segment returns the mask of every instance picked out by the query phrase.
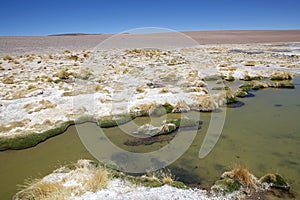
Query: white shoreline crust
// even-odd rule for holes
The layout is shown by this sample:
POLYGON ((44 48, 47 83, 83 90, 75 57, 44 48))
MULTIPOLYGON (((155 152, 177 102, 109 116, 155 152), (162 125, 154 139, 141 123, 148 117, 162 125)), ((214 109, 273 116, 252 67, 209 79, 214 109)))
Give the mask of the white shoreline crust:
POLYGON ((0 58, 0 137, 10 137, 33 133, 40 133, 52 129, 61 123, 75 120, 85 115, 92 116, 96 119, 106 116, 111 116, 131 112, 139 113, 144 105, 163 104, 168 103, 174 106, 180 102, 195 110, 213 109, 217 109, 226 103, 226 95, 224 90, 218 91, 211 90, 211 81, 204 82, 206 76, 218 75, 226 79, 243 79, 247 76, 268 78, 275 73, 300 75, 300 43, 289 43, 279 44, 272 44, 207 45, 203 45, 192 48, 182 48, 170 50, 150 49, 117 49, 105 50, 71 51, 67 50, 61 53, 56 53, 45 55, 38 55, 4 56, 0 58), (213 97, 208 106, 204 100, 208 97, 213 97))

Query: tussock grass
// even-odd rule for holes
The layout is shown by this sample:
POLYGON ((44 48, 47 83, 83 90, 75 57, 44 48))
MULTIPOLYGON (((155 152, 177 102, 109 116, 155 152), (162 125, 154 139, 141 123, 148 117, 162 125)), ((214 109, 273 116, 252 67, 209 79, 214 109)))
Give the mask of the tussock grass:
POLYGON ((226 104, 232 104, 237 102, 238 101, 234 93, 229 89, 230 90, 226 90, 225 94, 226 92, 226 104))
POLYGON ((9 63, 17 61, 15 59, 15 57, 8 55, 7 55, 2 58, 4 61, 8 61, 9 63))
POLYGON ((126 50, 126 53, 131 54, 143 55, 148 57, 159 56, 163 55, 167 55, 168 53, 159 49, 129 49, 131 50, 126 50))
POLYGON ((197 103, 191 105, 191 109, 197 111, 206 112, 210 112, 214 110, 218 109, 219 105, 222 105, 225 100, 225 95, 220 95, 220 99, 217 99, 216 101, 215 97, 209 94, 205 94, 207 95, 203 95, 197 96, 193 98, 197 103))
POLYGON ((178 101, 176 105, 175 105, 173 110, 171 111, 174 113, 179 113, 186 112, 190 111, 190 107, 188 105, 184 100, 179 100, 181 101, 178 101))
POLYGON ((61 183, 53 182, 48 182, 37 179, 32 179, 34 180, 26 180, 24 184, 19 186, 22 190, 16 194, 15 199, 26 200, 36 200, 55 199, 54 197, 63 192, 63 187, 61 183))
POLYGON ((95 192, 104 188, 107 187, 110 178, 108 170, 102 166, 99 166, 98 164, 88 160, 80 160, 76 163, 73 163, 68 166, 61 167, 61 168, 54 171, 53 176, 56 173, 63 174, 63 178, 50 181, 46 179, 30 179, 26 180, 24 184, 20 186, 20 191, 15 195, 14 199, 27 200, 40 200, 69 199, 71 196, 71 194, 77 196, 82 194, 87 191, 95 192), (77 182, 79 184, 72 185, 73 182, 77 182), (64 185, 68 182, 72 183, 64 185))
POLYGON ((67 57, 68 60, 72 60, 76 61, 80 59, 78 55, 71 55, 67 57))
POLYGON ((137 113, 138 116, 148 116, 152 114, 158 106, 159 105, 155 102, 151 102, 153 103, 145 104, 141 104, 136 106, 131 109, 132 114, 133 113, 137 113))
POLYGON ((161 175, 163 184, 171 185, 175 180, 174 174, 173 176, 171 172, 171 171, 167 169, 168 170, 163 171, 161 175))
POLYGON ((54 76, 58 77, 58 78, 63 80, 67 79, 71 76, 74 75, 75 77, 75 74, 71 72, 69 72, 65 69, 62 69, 62 70, 55 74, 54 76))
POLYGON ((227 177, 232 179, 236 181, 244 187, 248 187, 257 188, 259 183, 255 176, 251 174, 248 168, 244 166, 240 165, 236 165, 233 170, 232 170, 228 172, 223 173, 222 178, 223 178, 227 177))
POLYGON ((2 80, 2 83, 7 84, 14 84, 14 77, 12 76, 8 77, 7 77, 2 80))
POLYGON ((141 85, 137 87, 136 90, 137 92, 141 93, 145 92, 145 89, 149 88, 149 87, 145 85, 141 85))
POLYGON ((256 65, 254 61, 248 61, 243 65, 246 66, 255 66, 256 65))
POLYGON ((13 129, 16 128, 25 126, 25 124, 29 122, 28 119, 23 119, 25 120, 12 122, 5 124, 0 124, 0 132, 8 132, 13 129))
POLYGON ((105 169, 101 168, 99 168, 93 172, 91 177, 89 178, 85 184, 85 187, 88 191, 95 192, 99 190, 107 187, 109 178, 108 177, 108 173, 105 169))
POLYGON ((242 166, 238 166, 234 168, 232 172, 233 174, 233 179, 237 181, 243 185, 244 186, 251 187, 255 187, 257 186, 255 181, 253 179, 253 175, 249 172, 248 168, 242 166))
POLYGON ((185 189, 189 188, 183 183, 179 181, 176 181, 176 179, 169 169, 160 169, 162 170, 154 171, 148 171, 145 176, 137 177, 135 180, 142 185, 148 187, 146 186, 153 187, 159 187, 163 185, 169 185, 173 187, 184 189, 185 189))
POLYGON ((38 102, 26 104, 22 107, 29 113, 27 114, 30 114, 34 112, 38 112, 45 109, 55 108, 57 105, 52 103, 52 102, 48 100, 44 100, 44 99, 38 102))
POLYGON ((63 98, 65 96, 74 96, 82 94, 92 94, 98 92, 107 92, 107 91, 103 85, 99 84, 94 84, 96 85, 90 85, 87 87, 82 87, 74 89, 71 91, 67 91, 63 93, 62 94, 63 98))
POLYGON ((169 92, 170 91, 166 88, 162 88, 159 92, 160 94, 164 94, 169 92))
POLYGON ((163 169, 156 171, 148 171, 144 176, 131 176, 110 168, 106 168, 104 163, 101 163, 88 160, 78 160, 77 163, 72 163, 62 167, 54 171, 51 176, 52 176, 51 181, 46 179, 48 178, 27 180, 20 188, 21 190, 15 195, 14 199, 39 200, 69 199, 72 197, 79 196, 88 191, 91 192, 96 192, 108 187, 109 182, 113 179, 120 179, 131 182, 133 187, 139 186, 152 187, 159 187, 166 184, 178 188, 187 189, 187 186, 183 183, 175 180, 175 176, 167 169, 163 169), (60 177, 63 176, 62 178, 55 178, 55 173, 58 173, 60 177))
POLYGON ((292 74, 288 72, 278 71, 279 72, 275 72, 270 76, 270 80, 279 80, 277 81, 285 80, 289 80, 293 79, 293 75, 292 74))

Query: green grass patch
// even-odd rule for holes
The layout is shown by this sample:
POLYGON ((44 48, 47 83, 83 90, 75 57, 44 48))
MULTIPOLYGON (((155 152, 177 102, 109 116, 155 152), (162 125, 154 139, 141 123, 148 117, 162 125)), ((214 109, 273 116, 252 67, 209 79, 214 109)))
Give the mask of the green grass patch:
POLYGON ((220 180, 216 181, 214 187, 213 185, 213 190, 215 190, 217 192, 221 192, 225 194, 228 193, 233 193, 235 191, 239 190, 241 186, 239 183, 239 182, 229 178, 227 178, 220 180))
POLYGON ((98 120, 98 125, 102 128, 106 128, 113 127, 124 124, 132 120, 136 117, 134 114, 125 114, 123 115, 110 116, 102 117, 102 118, 98 120))
POLYGON ((55 136, 64 132, 69 126, 74 124, 74 121, 69 121, 63 123, 59 126, 50 130, 46 131, 42 133, 34 133, 23 135, 16 136, 14 137, 0 138, 0 151, 7 150, 18 150, 27 148, 35 146, 40 143, 51 137, 55 136))

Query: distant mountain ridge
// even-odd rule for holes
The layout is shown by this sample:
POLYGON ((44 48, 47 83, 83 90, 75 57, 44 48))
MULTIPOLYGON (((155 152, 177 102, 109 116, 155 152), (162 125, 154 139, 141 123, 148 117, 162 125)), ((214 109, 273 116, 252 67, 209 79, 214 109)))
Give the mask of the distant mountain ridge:
POLYGON ((77 36, 92 35, 103 35, 99 33, 87 34, 89 33, 64 33, 62 34, 51 34, 46 36, 77 36))

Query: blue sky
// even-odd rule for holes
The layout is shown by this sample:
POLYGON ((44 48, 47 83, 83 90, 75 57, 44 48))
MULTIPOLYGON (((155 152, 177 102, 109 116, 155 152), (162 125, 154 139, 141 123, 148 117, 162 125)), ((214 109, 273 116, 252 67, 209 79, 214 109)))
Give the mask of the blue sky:
POLYGON ((167 28, 179 31, 200 30, 257 29, 300 29, 300 0, 180 0, 130 0, 83 0, 79 1, 73 0, 0 0, 0 35, 46 35, 60 33, 116 33, 125 31, 132 28, 149 27, 160 27, 167 28))

